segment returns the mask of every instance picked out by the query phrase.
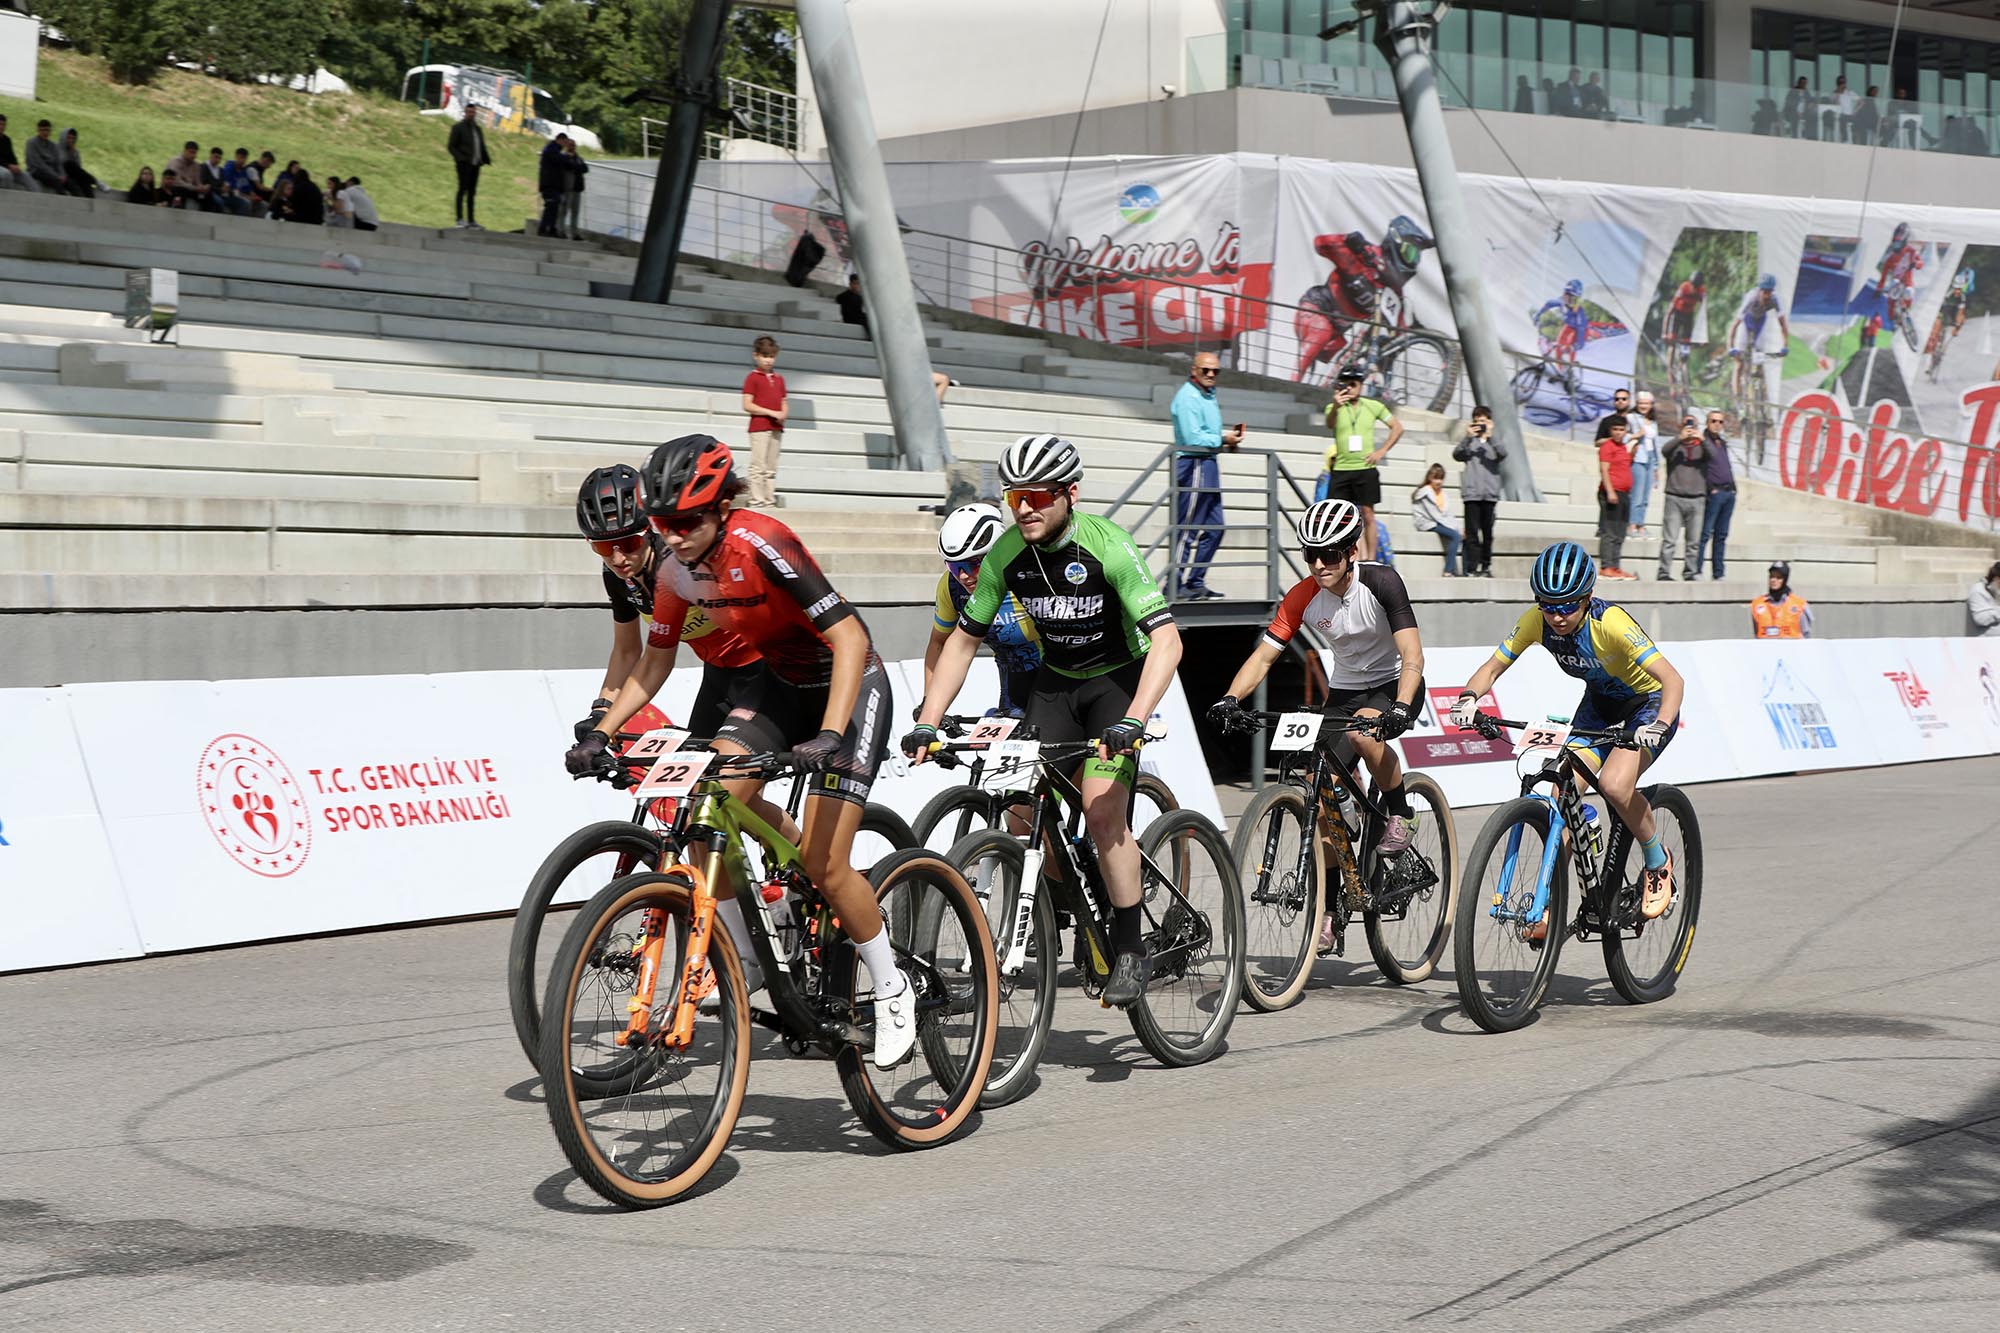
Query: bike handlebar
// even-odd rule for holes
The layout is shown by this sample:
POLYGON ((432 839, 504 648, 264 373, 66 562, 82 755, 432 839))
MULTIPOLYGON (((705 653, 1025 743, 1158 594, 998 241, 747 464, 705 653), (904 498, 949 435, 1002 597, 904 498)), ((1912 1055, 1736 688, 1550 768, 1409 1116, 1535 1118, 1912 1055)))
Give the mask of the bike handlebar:
MULTIPOLYGON (((1625 728, 1594 729, 1570 727, 1570 736, 1611 743, 1615 748, 1636 750, 1641 748, 1630 730, 1625 728)), ((1488 740, 1498 740, 1503 730, 1522 730, 1537 724, 1501 718, 1492 714, 1475 712, 1473 730, 1488 740)))
MULTIPOLYGON (((1328 729, 1338 733, 1379 731, 1382 723, 1381 715, 1370 716, 1331 714, 1321 714, 1323 735, 1328 729)), ((1265 727, 1276 725, 1286 714, 1279 711, 1261 710, 1240 710, 1242 716, 1252 720, 1265 727)))

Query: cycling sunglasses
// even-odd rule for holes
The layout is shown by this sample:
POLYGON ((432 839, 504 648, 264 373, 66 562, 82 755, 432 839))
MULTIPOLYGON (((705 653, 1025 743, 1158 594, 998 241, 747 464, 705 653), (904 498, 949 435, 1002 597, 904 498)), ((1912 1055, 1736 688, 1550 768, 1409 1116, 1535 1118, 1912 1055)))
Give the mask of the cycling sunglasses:
POLYGON ((1585 604, 1586 598, 1581 598, 1565 603, 1559 603, 1538 602, 1539 609, 1546 614, 1557 616, 1566 616, 1574 613, 1585 604))
POLYGON ((637 555, 646 548, 646 534, 640 533, 623 538, 590 542, 591 549, 602 558, 608 558, 615 554, 637 555))
POLYGON ((1306 546, 1301 549, 1303 557, 1309 566, 1314 563, 1320 563, 1328 565, 1338 565, 1350 558, 1355 550, 1353 546, 1306 546))
POLYGON ((711 508, 696 511, 650 516, 650 522, 654 528, 664 533, 683 536, 696 530, 717 512, 711 508))
POLYGON ((964 561, 947 561, 947 569, 950 575, 955 579, 963 580, 967 578, 976 579, 981 568, 981 558, 964 561))
POLYGON ((1015 509, 1025 502, 1030 508, 1038 510, 1045 509, 1053 505, 1057 499, 1065 497, 1067 493, 1067 488, 1017 488, 1007 490, 1004 495, 1008 508, 1015 509))

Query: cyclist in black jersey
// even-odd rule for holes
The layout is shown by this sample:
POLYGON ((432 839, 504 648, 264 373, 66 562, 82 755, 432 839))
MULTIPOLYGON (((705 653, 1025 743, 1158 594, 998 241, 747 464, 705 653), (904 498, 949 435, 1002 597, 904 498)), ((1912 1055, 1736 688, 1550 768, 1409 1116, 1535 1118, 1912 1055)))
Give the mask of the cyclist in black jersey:
POLYGON ((1136 776, 1135 751, 1146 723, 1172 683, 1181 655, 1181 637, 1156 581, 1127 533, 1103 518, 1074 512, 1083 467, 1074 444, 1054 435, 1030 435, 1010 446, 999 463, 1000 478, 1014 522, 982 560, 978 583, 930 676, 918 726, 901 741, 904 752, 919 764, 928 758, 938 723, 960 689, 981 639, 988 634, 1007 596, 1015 597, 1037 629, 1044 654, 1025 711, 1044 743, 1097 739, 1098 755, 1083 764, 1079 783, 1087 826, 1113 905, 1115 962, 1103 999, 1121 1009, 1137 1002, 1145 988, 1139 850, 1127 821, 1130 787, 1136 776))

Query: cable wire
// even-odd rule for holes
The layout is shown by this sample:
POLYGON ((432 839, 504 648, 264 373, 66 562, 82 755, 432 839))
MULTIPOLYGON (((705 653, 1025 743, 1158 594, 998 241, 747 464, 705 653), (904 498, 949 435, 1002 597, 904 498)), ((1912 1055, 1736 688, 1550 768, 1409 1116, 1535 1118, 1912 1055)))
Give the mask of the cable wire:
POLYGON ((1074 161, 1097 65, 1102 49, 1110 15, 1116 0, 1106 0, 1083 91, 1083 96, 1074 120, 1071 141, 1050 215, 1049 230, 1044 239, 1045 248, 1052 247, 1059 221, 1061 204, 1066 190, 1067 180, 1074 161))

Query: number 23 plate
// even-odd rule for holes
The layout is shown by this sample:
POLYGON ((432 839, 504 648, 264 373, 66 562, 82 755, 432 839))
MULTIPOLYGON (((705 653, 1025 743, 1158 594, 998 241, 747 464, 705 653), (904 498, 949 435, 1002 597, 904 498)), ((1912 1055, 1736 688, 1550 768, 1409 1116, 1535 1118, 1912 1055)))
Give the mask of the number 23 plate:
POLYGON ((1517 755, 1533 750, 1562 748, 1569 738, 1571 729, 1568 724, 1550 721, 1524 728, 1516 742, 1515 751, 1517 755))

